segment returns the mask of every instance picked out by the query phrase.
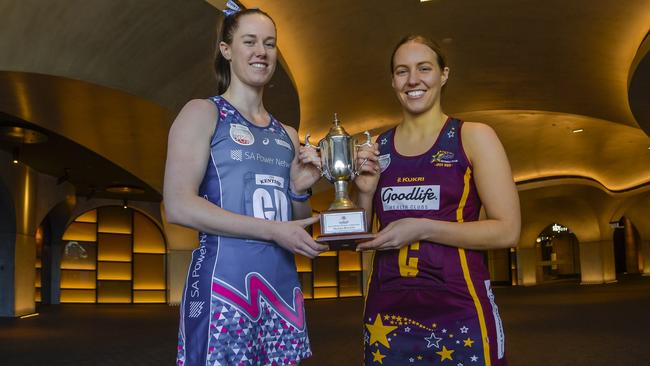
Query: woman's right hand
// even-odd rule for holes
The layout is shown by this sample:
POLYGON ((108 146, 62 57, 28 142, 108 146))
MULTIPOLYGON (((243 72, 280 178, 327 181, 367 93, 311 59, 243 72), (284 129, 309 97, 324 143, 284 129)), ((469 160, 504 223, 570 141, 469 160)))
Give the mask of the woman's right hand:
POLYGON ((359 174, 354 180, 359 193, 364 194, 373 194, 378 183, 380 171, 378 156, 379 155, 378 144, 376 142, 370 146, 366 145, 362 145, 357 152, 357 159, 356 163, 359 174))
POLYGON ((279 245, 292 253, 302 255, 313 259, 321 253, 329 250, 329 246, 320 244, 314 240, 310 234, 304 229, 308 226, 320 220, 318 215, 317 215, 305 219, 299 220, 280 222, 273 222, 272 240, 279 245))

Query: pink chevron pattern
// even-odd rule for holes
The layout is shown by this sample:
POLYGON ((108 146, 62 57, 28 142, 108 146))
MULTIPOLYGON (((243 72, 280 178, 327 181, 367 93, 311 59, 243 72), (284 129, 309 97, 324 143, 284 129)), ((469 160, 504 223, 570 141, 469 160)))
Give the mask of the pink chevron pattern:
POLYGON ((295 288, 293 293, 294 301, 293 308, 286 304, 262 277, 255 273, 252 273, 247 276, 247 296, 244 297, 217 281, 213 282, 212 287, 213 294, 222 299, 231 303, 246 312, 253 321, 259 319, 261 312, 261 307, 259 303, 260 295, 264 296, 266 300, 278 313, 283 318, 292 325, 299 330, 304 330, 305 325, 304 310, 304 297, 299 288, 295 288))

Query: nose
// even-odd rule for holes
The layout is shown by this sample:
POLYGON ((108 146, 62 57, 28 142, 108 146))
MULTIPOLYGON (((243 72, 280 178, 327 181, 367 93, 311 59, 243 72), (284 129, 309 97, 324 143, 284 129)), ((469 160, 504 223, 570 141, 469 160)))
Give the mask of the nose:
POLYGON ((265 45, 261 42, 259 43, 258 43, 255 49, 255 52, 256 56, 265 57, 267 53, 267 51, 265 45))
POLYGON ((418 84, 419 84, 419 78, 417 74, 417 72, 413 72, 413 71, 409 73, 409 74, 407 82, 409 86, 414 86, 418 84))

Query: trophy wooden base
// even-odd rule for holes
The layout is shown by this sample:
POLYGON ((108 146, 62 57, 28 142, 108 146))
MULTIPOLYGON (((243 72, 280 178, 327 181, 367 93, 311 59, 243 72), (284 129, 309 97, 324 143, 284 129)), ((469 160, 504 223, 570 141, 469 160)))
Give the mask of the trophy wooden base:
POLYGON ((375 237, 375 234, 369 233, 357 233, 353 234, 340 234, 322 235, 317 238, 316 241, 322 244, 328 245, 330 248, 330 250, 356 250, 357 245, 363 242, 369 241, 375 237))
POLYGON ((346 209, 335 209, 322 212, 320 216, 320 224, 321 234, 315 241, 324 244, 329 245, 331 250, 355 250, 359 243, 373 239, 375 235, 368 232, 366 225, 366 211, 362 208, 350 208, 346 209))

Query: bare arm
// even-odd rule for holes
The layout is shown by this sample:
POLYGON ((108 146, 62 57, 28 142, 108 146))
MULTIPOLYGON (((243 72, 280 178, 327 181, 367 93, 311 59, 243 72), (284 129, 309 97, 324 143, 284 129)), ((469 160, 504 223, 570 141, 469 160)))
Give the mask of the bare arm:
POLYGON ((193 100, 186 104, 174 122, 170 130, 163 192, 165 204, 165 212, 169 222, 189 227, 209 234, 248 238, 267 241, 273 241, 290 251, 312 257, 318 254, 319 245, 302 229, 316 220, 311 218, 302 221, 284 222, 269 221, 229 212, 198 196, 198 190, 205 173, 210 153, 210 137, 214 131, 217 118, 217 110, 211 102, 206 100, 193 100))
POLYGON ((366 224, 369 229, 371 226, 371 221, 373 213, 372 208, 373 199, 380 175, 380 169, 378 161, 379 152, 377 143, 373 143, 372 146, 362 146, 357 153, 357 161, 356 163, 359 168, 359 175, 354 179, 355 184, 354 197, 355 202, 359 207, 364 209, 366 213, 366 224))
MULTIPOLYGON (((291 191, 297 194, 304 194, 320 177, 320 172, 318 169, 320 162, 318 155, 315 151, 309 151, 301 147, 300 145, 297 131, 292 127, 284 125, 285 130, 287 131, 293 143, 295 154, 291 167, 291 178, 290 187, 291 191)), ((312 216, 312 211, 309 200, 302 202, 291 200, 294 219, 300 219, 312 216)))
POLYGON ((492 249, 512 247, 517 244, 520 231, 520 212, 518 194, 513 180, 511 170, 504 149, 494 131, 487 125, 476 123, 466 123, 462 130, 462 137, 466 152, 472 163, 473 175, 478 192, 487 214, 486 220, 461 223, 409 218, 396 221, 386 226, 373 241, 360 245, 360 249, 395 249, 417 241, 424 240, 469 249, 492 249))

